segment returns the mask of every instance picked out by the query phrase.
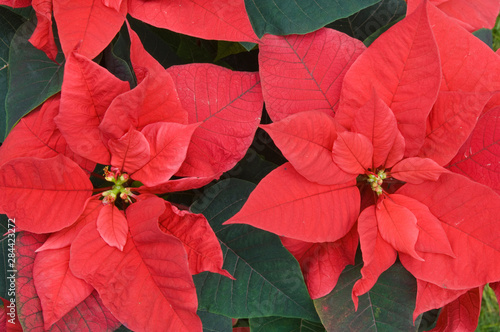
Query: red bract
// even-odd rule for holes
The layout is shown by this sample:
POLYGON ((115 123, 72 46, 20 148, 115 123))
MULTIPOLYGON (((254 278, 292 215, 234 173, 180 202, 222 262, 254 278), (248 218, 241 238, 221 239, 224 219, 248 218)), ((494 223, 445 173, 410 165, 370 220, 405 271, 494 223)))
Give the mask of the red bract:
MULTIPOLYGON (((263 127, 290 162, 270 173, 256 188, 243 208, 226 223, 245 223, 284 236, 283 243, 300 261, 312 298, 317 298, 328 293, 335 285, 339 270, 351 261, 356 247, 340 252, 336 248, 351 234, 356 221, 363 257, 362 277, 353 287, 353 300, 357 305, 357 297, 371 289, 380 274, 394 263, 398 254, 402 263, 421 283, 428 283, 429 287, 419 287, 416 313, 446 305, 469 290, 500 279, 500 270, 495 262, 500 258, 496 209, 500 203, 500 197, 490 188, 449 171, 443 167, 455 156, 473 130, 480 114, 494 114, 497 105, 492 92, 498 89, 498 74, 500 58, 448 18, 427 1, 423 1, 410 15, 378 38, 350 67, 344 77, 338 108, 318 107, 318 111, 298 110, 279 117, 281 121, 263 127), (424 291, 430 287, 441 296, 432 305, 424 291), (331 282, 325 282, 317 266, 320 259, 322 271, 332 271, 331 282), (478 62, 485 71, 496 73, 483 78, 477 73, 478 62), (458 46, 457 34, 467 39, 467 46, 458 46), (321 257, 331 257, 342 256, 333 262, 321 257), (363 196, 361 201, 357 185, 362 189, 363 196)), ((290 61, 286 47, 280 64, 279 50, 273 53, 274 67, 291 68, 297 64, 290 61)), ((301 97, 309 94, 298 89, 287 110, 301 104, 301 97)), ((485 152, 495 140, 488 137, 480 148, 485 152)), ((272 77, 271 68, 262 65, 262 77, 272 77)), ((490 156, 483 161, 498 164, 498 156, 490 156)), ((486 182, 494 188, 497 184, 493 176, 486 182)), ((264 98, 270 98, 271 105, 277 101, 269 92, 264 98)), ((279 107, 273 114, 286 113, 279 107)), ((478 133, 492 133, 483 127, 478 133)), ((490 119, 488 126, 496 128, 490 119)))

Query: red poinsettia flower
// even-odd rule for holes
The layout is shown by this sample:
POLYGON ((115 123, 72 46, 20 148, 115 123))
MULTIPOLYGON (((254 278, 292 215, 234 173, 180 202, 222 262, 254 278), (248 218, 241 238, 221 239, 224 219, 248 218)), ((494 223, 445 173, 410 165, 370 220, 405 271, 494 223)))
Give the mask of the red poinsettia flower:
MULTIPOLYGON (((266 43, 272 37, 264 37, 261 49, 261 75, 263 79, 264 96, 272 117, 282 120, 263 127, 271 136, 289 162, 269 174, 256 188, 241 211, 226 223, 246 223, 282 236, 284 244, 300 262, 312 297, 318 298, 330 292, 345 265, 353 262, 358 232, 364 261, 361 279, 354 286, 353 299, 369 290, 382 272, 394 263, 398 254, 402 264, 419 280, 416 314, 450 303, 469 290, 500 279, 500 271, 495 263, 499 256, 496 208, 500 203, 500 197, 490 188, 448 170, 444 167, 452 160, 473 130, 482 111, 491 108, 493 91, 498 90, 500 64, 498 56, 425 0, 410 15, 381 36, 349 66, 345 62, 329 62, 329 70, 314 70, 319 58, 332 56, 320 46, 325 42, 315 36, 289 37, 289 45, 300 50, 300 43, 312 50, 297 61, 291 61, 286 47, 267 52, 266 43), (301 66, 310 66, 304 76, 314 87, 295 85, 295 94, 285 103, 280 92, 287 84, 267 66, 270 54, 275 68, 293 67, 297 73, 301 66), (329 74, 332 68, 348 70, 342 82, 340 99, 330 92, 335 82, 329 74), (431 305, 425 292, 432 291, 439 295, 431 305), (305 107, 301 100, 311 101, 305 107)), ((331 48, 349 50, 345 41, 331 48)), ((495 156, 490 156, 491 163, 499 163, 495 156)))
POLYGON ((1 0, 0 4, 17 8, 32 5, 37 15, 37 27, 30 40, 33 45, 47 54, 50 59, 55 60, 57 49, 54 39, 52 28, 52 16, 56 21, 62 49, 67 58, 77 45, 81 47, 79 53, 91 59, 95 57, 108 45, 118 32, 124 23, 127 13, 140 20, 152 25, 199 38, 235 41, 258 42, 258 38, 252 28, 246 12, 243 0, 233 1, 188 1, 184 0, 166 1, 155 0, 151 1, 139 0, 74 0, 70 1, 56 0, 47 1, 43 0, 24 1, 12 0, 1 0))

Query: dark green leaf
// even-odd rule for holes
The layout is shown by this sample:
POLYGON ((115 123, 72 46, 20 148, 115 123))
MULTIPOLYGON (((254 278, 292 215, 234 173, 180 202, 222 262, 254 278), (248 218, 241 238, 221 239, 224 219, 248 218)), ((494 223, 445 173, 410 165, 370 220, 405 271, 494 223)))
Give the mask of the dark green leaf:
POLYGON ((270 162, 265 160, 254 150, 250 148, 244 157, 241 161, 237 163, 234 168, 227 172, 227 175, 233 178, 237 178, 241 179, 257 184, 269 173, 278 166, 270 162))
POLYGON ((474 37, 475 36, 486 44, 491 48, 493 49, 493 37, 492 30, 483 28, 473 32, 474 37))
POLYGON ((0 7, 0 109, 3 110, 0 119, 0 140, 3 141, 6 136, 7 131, 5 107, 5 101, 8 89, 8 70, 9 62, 8 64, 10 45, 11 41, 17 29, 24 21, 21 17, 15 14, 4 7, 0 7))
POLYGON ((247 49, 241 45, 241 43, 232 42, 224 41, 218 41, 217 53, 216 57, 214 61, 215 62, 226 57, 230 55, 238 54, 243 52, 247 52, 247 49))
MULTIPOLYGON (((131 66, 127 61, 115 54, 115 49, 117 49, 124 46, 125 43, 118 42, 113 45, 109 45, 103 52, 103 59, 101 65, 107 69, 111 73, 115 76, 124 81, 128 81, 131 88, 135 87, 137 85, 131 66)), ((120 34, 120 38, 122 38, 120 34)))
POLYGON ((12 12, 22 17, 26 20, 29 20, 34 14, 35 13, 32 6, 25 7, 21 8, 14 8, 7 6, 0 6, 3 8, 7 9, 12 12))
POLYGON ((265 332, 269 331, 278 332, 324 332, 325 330, 322 324, 300 319, 277 317, 263 317, 261 318, 254 318, 250 319, 250 326, 252 332, 265 332))
POLYGON ((56 59, 58 63, 53 62, 47 57, 45 53, 35 48, 28 40, 31 36, 36 26, 35 21, 31 20, 24 23, 17 31, 12 40, 9 56, 9 86, 6 103, 7 123, 7 131, 9 131, 17 122, 22 117, 41 104, 47 99, 61 90, 63 75, 63 64, 64 56, 60 51, 56 59))
POLYGON ((413 325, 412 316, 415 305, 416 295, 416 279, 398 262, 380 276, 375 286, 366 294, 359 297, 359 305, 358 310, 354 312, 354 305, 351 299, 351 293, 353 285, 361 276, 360 271, 363 263, 358 263, 354 266, 348 266, 341 275, 335 288, 329 295, 314 301, 318 313, 326 329, 330 331, 398 331, 417 331, 420 319, 416 320, 416 326, 413 325))
POLYGON ((211 313, 206 311, 200 311, 200 309, 197 313, 201 320, 203 325, 203 332, 232 332, 232 319, 228 317, 211 313))
POLYGON ((255 185, 246 181, 235 179, 230 179, 219 182, 205 191, 203 196, 191 206, 191 211, 195 213, 204 213, 220 242, 224 256, 224 268, 236 278, 234 281, 220 275, 207 272, 194 276, 199 302, 199 309, 235 318, 250 317, 277 316, 301 318, 318 321, 317 315, 306 288, 298 263, 288 251, 284 248, 276 235, 245 225, 221 225, 239 210, 240 210, 255 185))
POLYGON ((364 9, 359 12, 344 19, 338 20, 328 25, 327 27, 343 32, 353 37, 363 41, 379 29, 397 20, 406 14, 406 0, 382 0, 382 1, 374 5, 364 9))
POLYGON ((289 0, 245 0, 245 6, 254 30, 258 37, 262 37, 266 33, 275 35, 304 34, 314 31, 336 20, 347 17, 363 9, 380 1, 381 0, 354 0, 350 1, 336 0, 309 0, 305 1, 289 0))

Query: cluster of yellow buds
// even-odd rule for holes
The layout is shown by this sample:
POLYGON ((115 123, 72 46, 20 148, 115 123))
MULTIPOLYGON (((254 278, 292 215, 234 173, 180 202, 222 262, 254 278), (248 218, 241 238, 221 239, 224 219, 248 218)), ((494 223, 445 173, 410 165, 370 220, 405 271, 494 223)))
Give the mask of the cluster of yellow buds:
POLYGON ((124 184, 130 179, 129 175, 125 173, 121 173, 119 169, 113 166, 110 171, 107 165, 104 170, 105 179, 110 182, 114 183, 113 188, 102 193, 103 198, 102 202, 104 205, 111 204, 115 201, 118 196, 123 200, 132 203, 130 197, 137 197, 131 192, 130 188, 125 187, 124 184))
POLYGON ((386 174, 385 170, 379 170, 377 174, 369 174, 367 180, 371 185, 372 190, 376 192, 378 196, 379 195, 383 193, 382 184, 383 184, 383 180, 387 178, 387 174, 386 174))

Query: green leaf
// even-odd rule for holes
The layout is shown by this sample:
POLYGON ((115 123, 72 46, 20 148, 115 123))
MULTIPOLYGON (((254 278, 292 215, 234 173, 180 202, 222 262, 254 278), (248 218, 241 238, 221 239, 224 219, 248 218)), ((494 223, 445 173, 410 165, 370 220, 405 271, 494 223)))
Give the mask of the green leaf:
POLYGON ((238 162, 234 168, 227 172, 227 175, 233 178, 237 178, 241 179, 257 184, 269 173, 277 167, 278 165, 268 161, 264 160, 254 149, 250 148, 247 152, 243 159, 238 162))
POLYGON ((473 32, 474 37, 475 36, 482 41, 491 48, 493 49, 493 34, 491 29, 487 29, 483 28, 473 32))
POLYGON ((15 229, 15 225, 7 216, 2 214, 0 217, 0 297, 9 300, 15 297, 15 286, 10 282, 16 280, 13 278, 15 271, 14 265, 15 261, 14 255, 15 253, 15 234, 3 235, 9 232, 13 232, 15 229))
POLYGON ((199 309, 235 318, 250 317, 277 316, 300 318, 319 321, 312 302, 308 294, 298 263, 288 251, 284 248, 276 235, 256 229, 247 225, 221 225, 239 210, 240 210, 255 185, 246 181, 235 179, 228 179, 217 183, 205 191, 203 196, 191 206, 191 212, 204 214, 219 239, 224 257, 224 263, 223 268, 229 271, 237 280, 231 280, 218 274, 207 272, 194 276, 199 302, 199 309))
POLYGON ((415 305, 416 295, 416 279, 398 262, 382 274, 372 289, 366 294, 359 297, 359 307, 355 313, 351 295, 353 285, 361 276, 360 272, 362 265, 361 261, 354 266, 348 266, 341 275, 335 288, 330 294, 314 301, 318 313, 327 330, 344 331, 406 331, 417 331, 420 321, 420 316, 416 321, 416 326, 413 325, 412 316, 415 305))
POLYGON ((405 0, 382 0, 381 2, 364 9, 355 14, 343 19, 338 20, 328 25, 327 27, 343 32, 362 41, 374 33, 379 29, 399 19, 406 14, 407 5, 405 0))
POLYGON ((310 0, 306 1, 276 0, 245 0, 245 6, 254 30, 258 37, 262 37, 266 33, 275 35, 304 34, 314 31, 336 20, 347 17, 363 9, 380 1, 381 0, 354 0, 350 1, 338 0, 310 0))
POLYGON ((200 311, 200 309, 197 313, 200 318, 202 322, 204 332, 232 332, 232 319, 228 317, 211 313, 206 311, 200 311))
MULTIPOLYGON (((135 77, 132 71, 131 64, 116 54, 117 50, 125 46, 126 44, 123 40, 122 33, 120 33, 117 41, 114 45, 110 44, 106 48, 103 52, 103 59, 100 64, 107 69, 111 73, 115 76, 123 81, 128 81, 131 88, 133 88, 137 85, 135 77)), ((129 49, 130 44, 127 45, 129 49)), ((117 52, 123 52, 122 50, 117 52)))
POLYGON ((11 41, 17 29, 24 21, 22 18, 4 7, 0 7, 0 105, 0 109, 4 109, 3 113, 0 117, 0 141, 3 141, 7 133, 5 108, 4 108, 8 87, 8 71, 9 61, 8 63, 10 46, 11 41))
POLYGON ((265 332, 269 331, 278 332, 321 332, 326 331, 322 324, 300 319, 277 317, 264 317, 262 318, 254 318, 250 319, 250 326, 252 332, 265 332))
POLYGON ((217 54, 216 59, 215 57, 214 62, 218 62, 217 61, 226 57, 230 55, 233 55, 245 52, 247 52, 247 50, 241 43, 224 41, 218 41, 217 54))
POLYGON ((30 20, 21 25, 15 34, 12 40, 9 56, 9 86, 5 107, 6 105, 7 133, 16 124, 19 119, 41 104, 50 97, 60 91, 63 79, 64 57, 61 51, 56 57, 57 63, 53 62, 47 57, 45 53, 35 48, 28 40, 31 36, 36 26, 35 20, 30 20))

